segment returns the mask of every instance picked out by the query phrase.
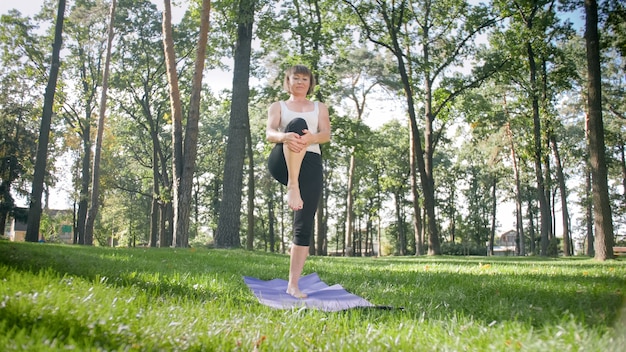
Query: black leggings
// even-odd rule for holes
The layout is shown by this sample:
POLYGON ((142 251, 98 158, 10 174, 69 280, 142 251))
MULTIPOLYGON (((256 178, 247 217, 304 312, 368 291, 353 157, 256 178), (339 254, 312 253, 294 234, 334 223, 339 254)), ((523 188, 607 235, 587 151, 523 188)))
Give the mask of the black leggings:
MULTIPOLYGON (((303 208, 295 212, 293 222, 293 244, 301 246, 309 246, 313 232, 315 215, 322 191, 322 163, 320 154, 312 152, 306 152, 301 167, 299 177, 300 194, 303 201, 303 208)), ((282 143, 277 143, 272 150, 268 159, 268 168, 271 175, 283 185, 287 185, 288 179, 288 173, 282 143)), ((303 136, 303 130, 308 129, 308 126, 305 120, 301 118, 295 118, 286 127, 285 132, 293 132, 303 136)))

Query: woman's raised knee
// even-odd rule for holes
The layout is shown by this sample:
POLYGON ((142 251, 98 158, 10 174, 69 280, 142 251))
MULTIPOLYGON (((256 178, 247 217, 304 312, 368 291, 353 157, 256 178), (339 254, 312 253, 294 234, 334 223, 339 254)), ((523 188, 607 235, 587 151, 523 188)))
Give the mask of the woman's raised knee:
POLYGON ((303 136, 303 131, 308 129, 308 125, 306 121, 302 118, 294 118, 294 119, 290 121, 287 125, 285 129, 285 132, 293 132, 303 136))

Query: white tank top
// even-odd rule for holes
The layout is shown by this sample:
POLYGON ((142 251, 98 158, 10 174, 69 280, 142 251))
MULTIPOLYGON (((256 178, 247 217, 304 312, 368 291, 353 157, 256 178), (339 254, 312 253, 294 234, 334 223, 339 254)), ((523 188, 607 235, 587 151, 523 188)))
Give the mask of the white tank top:
MULTIPOLYGON (((280 101, 281 109, 281 115, 280 130, 284 131, 288 123, 292 120, 299 117, 304 119, 307 123, 309 131, 314 134, 318 134, 318 122, 319 116, 318 102, 314 102, 314 110, 309 112, 296 112, 289 110, 287 106, 284 101, 280 101)), ((313 152, 321 155, 321 152, 319 144, 312 144, 308 146, 307 151, 313 152)))

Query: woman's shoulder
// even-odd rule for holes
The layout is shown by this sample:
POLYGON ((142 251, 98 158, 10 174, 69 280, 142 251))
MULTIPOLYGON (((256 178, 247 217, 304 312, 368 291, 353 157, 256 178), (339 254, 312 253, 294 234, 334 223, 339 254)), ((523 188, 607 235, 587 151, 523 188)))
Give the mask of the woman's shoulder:
POLYGON ((325 103, 317 101, 315 101, 315 103, 317 106, 319 111, 323 111, 328 112, 328 109, 325 103))
POLYGON ((276 101, 272 103, 271 103, 269 107, 269 110, 281 110, 281 106, 282 106, 284 102, 282 101, 276 101))

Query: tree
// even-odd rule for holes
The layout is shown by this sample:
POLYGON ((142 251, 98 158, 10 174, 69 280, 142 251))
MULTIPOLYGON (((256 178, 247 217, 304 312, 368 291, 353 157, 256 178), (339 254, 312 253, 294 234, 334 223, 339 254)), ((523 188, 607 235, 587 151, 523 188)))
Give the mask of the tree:
MULTIPOLYGON (((33 161, 37 152, 37 140, 40 122, 38 116, 42 99, 40 92, 32 87, 45 85, 46 79, 44 56, 37 43, 45 42, 34 37, 32 33, 34 26, 28 18, 22 18, 18 12, 11 12, 0 19, 0 60, 3 69, 0 75, 0 84, 3 88, 0 92, 0 229, 4 229, 7 217, 10 213, 15 218, 19 218, 17 204, 13 194, 24 197, 28 197, 32 180, 33 161)), ((46 179, 50 180, 50 170, 46 171, 46 179)), ((50 147, 49 153, 55 149, 50 147)))
POLYGON ((397 67, 406 100, 411 130, 411 161, 415 161, 417 165, 412 165, 413 201, 418 202, 420 197, 416 193, 417 171, 420 178, 426 212, 429 238, 429 254, 433 255, 440 254, 439 241, 439 232, 435 209, 435 203, 433 169, 433 159, 438 133, 434 129, 434 122, 453 100, 464 91, 476 86, 493 73, 493 66, 484 65, 491 68, 477 68, 475 75, 468 77, 446 77, 446 73, 455 65, 459 64, 474 51, 470 44, 474 37, 496 22, 484 6, 470 6, 464 1, 453 1, 416 3, 405 1, 395 2, 379 1, 375 3, 343 0, 347 5, 351 7, 360 19, 365 36, 372 42, 388 50, 397 59, 397 67), (420 135, 420 127, 417 116, 423 113, 423 141, 420 135), (415 100, 420 94, 423 102, 423 111, 419 110, 415 100), (442 82, 439 88, 436 83, 442 82), (423 84, 417 83, 421 79, 423 84))
POLYGON ((59 0, 55 28, 55 37, 51 52, 53 52, 48 83, 45 92, 40 131, 32 188, 29 207, 29 213, 25 240, 32 242, 38 241, 41 215, 42 212, 41 199, 43 191, 44 177, 46 173, 47 156, 50 128, 53 112, 53 107, 60 64, 60 53, 62 45, 62 38, 65 9, 65 0, 59 0))
POLYGON ((410 176, 409 163, 408 157, 410 152, 408 127, 397 120, 393 120, 383 125, 377 133, 378 137, 374 154, 376 163, 380 171, 379 183, 383 194, 387 194, 393 197, 393 206, 395 219, 395 228, 397 231, 398 240, 397 247, 398 253, 402 255, 406 253, 406 249, 405 216, 404 203, 410 190, 408 181, 410 176))
POLYGON ((222 190, 225 159, 225 151, 227 143, 229 112, 230 114, 230 93, 223 92, 219 100, 213 101, 205 100, 203 104, 203 111, 211 111, 212 113, 202 122, 200 134, 204 137, 200 139, 199 148, 199 155, 204 156, 198 159, 198 169, 199 191, 197 195, 200 208, 208 211, 204 214, 199 214, 199 221, 198 226, 205 226, 212 236, 214 238, 217 229, 219 218, 220 203, 222 195, 222 190))
POLYGON ((100 160, 101 156, 102 142, 105 126, 106 106, 110 64, 111 58, 111 50, 114 34, 114 27, 116 0, 112 0, 111 4, 110 15, 105 63, 103 71, 101 97, 97 132, 92 171, 91 204, 86 218, 84 234, 85 234, 85 245, 93 245, 93 228, 99 205, 100 173, 100 160))
MULTIPOLYGON (((341 60, 336 73, 344 88, 341 95, 355 105, 350 110, 356 123, 361 123, 366 112, 366 105, 368 98, 375 92, 375 88, 385 79, 388 73, 385 71, 384 62, 381 57, 370 51, 364 47, 353 49, 347 53, 345 58, 341 60)), ((354 219, 354 200, 353 193, 357 163, 356 154, 356 144, 349 151, 350 159, 347 177, 346 204, 345 238, 348 256, 352 256, 352 238, 354 219)), ((353 137, 357 142, 359 139, 358 130, 353 137)))
POLYGON ((605 140, 607 151, 608 175, 609 184, 621 185, 621 192, 617 191, 620 187, 609 187, 610 193, 615 242, 619 241, 618 234, 623 233, 626 223, 626 102, 623 98, 626 85, 623 74, 626 67, 626 6, 618 1, 602 2, 599 16, 607 19, 601 29, 602 65, 602 87, 603 117, 605 133, 605 140), (605 18, 603 14, 609 14, 605 18))
MULTIPOLYGON (((518 1, 514 2, 498 1, 494 3, 501 16, 509 20, 509 26, 497 30, 490 38, 492 49, 503 52, 510 57, 509 64, 499 75, 499 83, 508 88, 503 96, 507 103, 507 115, 516 116, 519 124, 511 124, 510 132, 521 145, 515 146, 517 154, 523 156, 530 155, 533 164, 536 199, 539 205, 540 245, 540 255, 548 255, 549 244, 555 244, 554 223, 553 216, 555 208, 551 202, 553 161, 562 203, 567 201, 566 175, 563 170, 566 166, 559 150, 561 119, 557 106, 559 99, 570 92, 577 77, 572 59, 558 43, 568 42, 573 36, 573 31, 569 22, 560 20, 558 11, 566 10, 558 2, 551 0, 543 1, 518 1), (519 133, 517 125, 523 128, 519 133), (553 158, 549 157, 552 150, 553 158)), ((569 221, 568 206, 562 208, 562 221, 564 225, 564 237, 569 245, 569 221)))
POLYGON ((600 260, 606 260, 614 257, 613 250, 614 238, 612 217, 607 180, 607 169, 605 157, 604 127, 602 116, 602 104, 600 56, 600 46, 598 30, 598 8, 596 0, 585 0, 585 12, 586 16, 585 29, 585 37, 587 52, 588 96, 588 133, 592 182, 593 189, 592 193, 594 217, 595 259, 600 260))
POLYGON ((173 245, 187 248, 189 240, 189 223, 190 219, 191 199, 197 152, 198 126, 199 122, 202 80, 207 48, 211 4, 210 0, 203 0, 202 5, 199 36, 195 61, 191 94, 184 141, 182 131, 182 108, 178 83, 178 75, 176 69, 176 61, 172 31, 171 14, 171 4, 170 0, 164 0, 163 27, 163 38, 168 80, 170 87, 170 97, 172 113, 172 122, 173 126, 172 133, 174 151, 172 160, 173 166, 173 188, 174 222, 173 245))
POLYGON ((92 130, 94 126, 94 112, 97 106, 97 93, 101 83, 102 75, 102 62, 105 51, 106 19, 107 8, 102 3, 91 0, 81 0, 75 2, 66 21, 64 33, 66 37, 66 48, 69 54, 65 60, 62 73, 63 85, 59 93, 63 104, 63 110, 62 117, 69 128, 65 137, 66 142, 73 138, 72 134, 76 133, 80 139, 82 151, 76 154, 80 164, 80 174, 77 178, 78 198, 78 209, 75 221, 75 236, 79 244, 85 244, 85 225, 89 206, 90 184, 92 180, 91 166, 92 160, 92 130))
MULTIPOLYGON (((117 10, 117 21, 118 41, 114 58, 114 66, 111 79, 111 103, 112 114, 121 118, 113 120, 114 133, 121 144, 127 148, 123 155, 133 158, 135 162, 130 161, 127 165, 138 165, 151 169, 150 246, 170 247, 172 243, 172 212, 170 171, 171 162, 170 149, 171 133, 165 127, 167 117, 167 79, 165 75, 164 53, 161 36, 161 19, 156 10, 156 6, 148 0, 121 3, 117 10), (149 151, 143 150, 146 145, 151 147, 149 151)), ((187 41, 179 40, 179 46, 187 47, 187 41)))
MULTIPOLYGON (((551 225, 549 205, 546 195, 545 181, 542 168, 543 153, 542 150, 542 132, 539 105, 539 88, 537 80, 538 72, 535 50, 529 38, 525 43, 529 70, 529 77, 528 81, 529 85, 529 94, 531 102, 531 109, 533 125, 533 142, 534 157, 537 197, 539 204, 541 227, 541 255, 547 255, 548 245, 548 241, 550 234, 551 225)), ((529 33, 534 30, 535 23, 540 21, 538 13, 541 13, 543 3, 534 3, 528 8, 522 8, 518 5, 520 16, 529 33)))
MULTIPOLYGON (((251 59, 253 26, 256 0, 240 0, 237 21, 237 39, 235 52, 232 100, 224 174, 223 196, 220 206, 220 212, 218 226, 215 241, 216 246, 224 248, 239 247, 241 243, 239 234, 241 207, 242 172, 245 155, 246 136, 249 136, 250 126, 248 108, 250 63, 251 59)), ((251 169, 253 164, 251 160, 251 169)), ((253 181, 253 177, 249 179, 253 181)))

